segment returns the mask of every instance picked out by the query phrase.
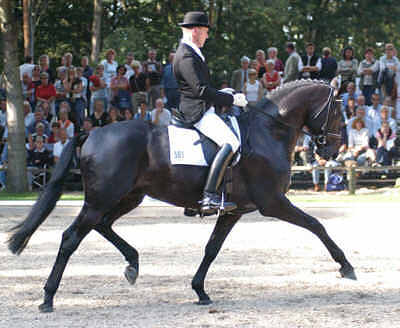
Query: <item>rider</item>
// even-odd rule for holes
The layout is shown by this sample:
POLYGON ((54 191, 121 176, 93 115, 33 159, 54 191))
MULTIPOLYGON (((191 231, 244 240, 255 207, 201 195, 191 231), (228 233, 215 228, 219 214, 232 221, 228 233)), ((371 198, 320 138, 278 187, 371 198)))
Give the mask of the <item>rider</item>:
MULTIPOLYGON (((237 137, 209 105, 229 106, 234 105, 242 107, 246 106, 247 102, 243 94, 237 94, 233 95, 219 91, 211 87, 208 67, 201 50, 208 36, 209 24, 207 15, 202 12, 187 12, 184 17, 184 21, 180 25, 183 33, 183 37, 176 53, 173 64, 173 69, 181 94, 180 105, 178 111, 185 123, 193 124, 196 129, 211 139, 221 147, 215 157, 209 171, 201 203, 201 211, 205 214, 213 214, 220 208, 222 200, 217 191, 224 176, 225 170, 240 145, 237 137)), ((235 203, 225 202, 223 207, 230 210, 236 208, 235 203)))

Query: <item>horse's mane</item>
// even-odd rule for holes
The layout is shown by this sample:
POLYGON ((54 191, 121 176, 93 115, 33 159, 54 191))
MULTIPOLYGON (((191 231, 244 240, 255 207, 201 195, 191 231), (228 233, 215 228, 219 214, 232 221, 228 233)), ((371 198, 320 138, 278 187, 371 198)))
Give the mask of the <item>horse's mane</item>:
POLYGON ((321 80, 303 79, 299 79, 301 80, 297 80, 286 83, 272 91, 267 97, 269 99, 273 102, 276 103, 290 93, 295 89, 300 88, 307 86, 314 85, 323 85, 329 87, 330 87, 328 83, 325 81, 321 80))

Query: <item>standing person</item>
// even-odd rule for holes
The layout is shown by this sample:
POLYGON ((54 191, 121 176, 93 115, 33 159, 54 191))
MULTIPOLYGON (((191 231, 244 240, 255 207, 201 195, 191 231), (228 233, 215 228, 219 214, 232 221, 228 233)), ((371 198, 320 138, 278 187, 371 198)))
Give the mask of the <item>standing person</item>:
POLYGON ((231 82, 231 87, 237 92, 241 92, 243 89, 244 84, 248 81, 249 77, 248 76, 248 70, 249 68, 250 60, 247 56, 243 56, 241 59, 241 68, 236 70, 232 73, 231 82))
POLYGON ((119 110, 123 110, 127 108, 131 108, 131 96, 129 90, 129 80, 125 77, 126 71, 125 65, 119 65, 117 68, 117 75, 113 77, 110 84, 112 95, 112 102, 113 106, 116 106, 119 110))
POLYGON ((44 54, 39 57, 39 62, 40 70, 41 72, 45 72, 49 74, 49 79, 51 83, 54 83, 55 79, 55 75, 53 71, 50 67, 50 60, 48 55, 44 54))
POLYGON ((379 64, 375 59, 373 55, 373 48, 367 48, 364 53, 365 59, 361 61, 358 69, 358 75, 360 75, 359 87, 365 97, 366 106, 370 106, 372 103, 371 98, 377 86, 377 73, 379 69, 379 64))
POLYGON ((355 79, 357 74, 358 65, 358 61, 354 57, 354 51, 352 47, 349 46, 344 48, 343 53, 343 59, 339 61, 338 66, 337 75, 340 76, 340 85, 339 87, 341 91, 346 90, 347 86, 350 82, 355 83, 355 79))
POLYGON ((165 108, 164 109, 164 104, 162 99, 160 98, 156 100, 156 108, 151 111, 152 123, 159 126, 168 126, 170 122, 171 118, 171 114, 169 110, 165 108))
POLYGON ((134 56, 133 52, 128 52, 126 55, 125 64, 124 64, 126 71, 125 76, 128 81, 133 74, 134 76, 134 71, 131 66, 134 60, 134 56))
POLYGON ((279 72, 275 69, 276 65, 275 65, 273 60, 269 59, 268 61, 267 59, 267 69, 266 73, 264 73, 262 80, 261 80, 264 87, 268 92, 270 92, 278 87, 281 83, 281 78, 279 72))
POLYGON ((282 61, 282 60, 277 57, 278 53, 278 49, 275 47, 269 47, 267 51, 268 56, 268 60, 273 60, 274 64, 274 69, 281 75, 283 75, 284 69, 284 65, 282 61))
POLYGON ((392 97, 395 92, 394 83, 395 76, 399 66, 399 61, 395 54, 395 49, 393 44, 389 43, 385 45, 385 55, 381 56, 379 62, 380 67, 379 72, 378 80, 381 87, 383 97, 392 97))
MULTIPOLYGON (((183 23, 180 23, 183 35, 173 63, 174 73, 181 92, 181 103, 178 110, 183 117, 185 122, 192 124, 221 147, 215 157, 209 171, 201 203, 201 211, 205 214, 215 214, 222 204, 221 197, 217 191, 225 173, 226 168, 240 144, 236 136, 215 112, 213 107, 209 108, 210 103, 220 106, 230 106, 234 105, 242 107, 246 106, 247 102, 243 94, 232 95, 218 91, 210 85, 210 77, 208 68, 201 50, 208 37, 209 24, 207 15, 203 12, 189 12, 185 14, 183 23)), ((225 209, 231 210, 237 207, 235 203, 225 202, 225 209)))
POLYGON ((131 99, 134 115, 138 112, 139 107, 142 102, 146 102, 147 98, 147 88, 150 83, 147 74, 144 72, 140 72, 140 63, 137 61, 133 61, 132 66, 133 71, 134 69, 134 74, 130 77, 129 82, 130 89, 131 95, 131 99))
POLYGON ((112 78, 116 75, 118 64, 114 59, 115 59, 116 54, 115 50, 111 49, 109 49, 106 53, 106 59, 102 60, 100 63, 104 68, 104 75, 105 81, 107 86, 108 98, 111 99, 111 91, 110 86, 112 78))
POLYGON ((173 61, 175 56, 175 52, 171 50, 168 60, 168 64, 164 67, 161 82, 162 87, 161 92, 162 97, 166 97, 167 102, 166 103, 166 107, 169 109, 174 108, 178 108, 180 96, 177 82, 173 73, 173 61))
POLYGON ((83 56, 81 59, 81 66, 83 70, 83 74, 82 74, 86 79, 90 79, 88 78, 93 75, 93 70, 91 66, 89 66, 89 60, 88 56, 83 56))
POLYGON ((49 83, 49 77, 48 73, 44 72, 43 71, 40 75, 41 84, 37 87, 35 92, 36 100, 37 104, 38 104, 42 102, 48 102, 52 108, 56 98, 56 90, 53 84, 49 83))
POLYGON ((150 83, 148 94, 148 100, 150 108, 154 108, 156 99, 160 98, 161 94, 161 82, 162 72, 161 63, 156 60, 157 51, 153 49, 149 49, 148 54, 148 59, 143 63, 143 67, 148 76, 150 83))
POLYGON ((330 83, 335 76, 336 76, 337 66, 337 62, 335 58, 331 56, 332 52, 330 48, 326 47, 324 47, 322 51, 321 66, 320 75, 320 79, 324 80, 330 83))
POLYGON ((265 52, 262 50, 260 49, 256 51, 256 55, 257 67, 256 66, 257 74, 257 78, 260 79, 261 79, 263 75, 266 71, 266 59, 265 52))
POLYGON ((264 89, 262 83, 258 80, 257 79, 257 71, 253 69, 249 69, 249 80, 244 84, 243 88, 243 92, 245 95, 249 105, 255 105, 262 97, 264 93, 264 89))
POLYGON ((292 81, 297 80, 299 75, 299 69, 298 71, 299 62, 301 59, 297 52, 296 51, 294 43, 289 43, 288 42, 287 47, 286 49, 289 55, 285 63, 284 76, 283 83, 286 83, 292 81))
POLYGON ((105 77, 103 75, 104 69, 103 65, 100 64, 96 66, 95 75, 92 75, 89 79, 89 88, 91 92, 91 97, 89 111, 90 115, 89 116, 93 114, 93 105, 96 100, 100 100, 103 101, 103 108, 107 113, 108 108, 108 104, 109 100, 107 90, 107 85, 105 77))
POLYGON ((320 57, 315 54, 315 47, 313 43, 308 43, 306 46, 306 54, 302 56, 298 63, 298 69, 300 73, 300 78, 309 79, 309 78, 314 79, 318 79, 319 77, 319 73, 322 67, 321 61, 320 57))
POLYGON ((24 73, 28 73, 30 78, 31 76, 32 78, 32 71, 35 65, 33 63, 33 59, 31 56, 27 56, 24 58, 24 62, 23 64, 19 66, 20 76, 21 81, 24 73))

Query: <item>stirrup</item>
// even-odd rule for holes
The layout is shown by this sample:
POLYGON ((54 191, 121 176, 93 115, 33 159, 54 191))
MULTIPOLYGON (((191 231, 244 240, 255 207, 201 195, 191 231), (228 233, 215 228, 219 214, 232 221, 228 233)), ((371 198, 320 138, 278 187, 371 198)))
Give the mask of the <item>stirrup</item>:
POLYGON ((237 207, 235 203, 231 202, 226 202, 225 199, 225 194, 223 191, 221 198, 217 193, 213 193, 205 192, 204 195, 203 200, 200 202, 201 204, 200 210, 201 214, 206 215, 218 214, 218 216, 233 211, 237 207))

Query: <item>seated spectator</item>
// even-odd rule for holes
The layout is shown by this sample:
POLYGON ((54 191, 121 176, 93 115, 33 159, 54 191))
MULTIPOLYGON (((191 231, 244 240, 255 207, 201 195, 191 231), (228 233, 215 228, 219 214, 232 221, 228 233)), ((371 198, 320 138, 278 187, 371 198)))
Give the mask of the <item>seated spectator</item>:
POLYGON ((85 118, 83 125, 83 132, 86 134, 90 134, 90 133, 93 129, 94 128, 92 120, 89 118, 85 118))
POLYGON ((275 89, 281 84, 281 80, 279 72, 275 70, 273 60, 269 59, 266 63, 266 71, 263 76, 261 80, 262 83, 264 88, 269 92, 270 92, 275 89))
POLYGON ((109 100, 108 96, 106 79, 103 74, 104 74, 104 65, 97 65, 94 75, 89 78, 89 88, 91 92, 90 111, 91 116, 94 112, 94 104, 97 100, 101 100, 103 103, 103 110, 107 113, 109 100))
POLYGON ((49 77, 48 73, 44 72, 43 71, 40 75, 41 84, 40 85, 36 87, 36 93, 35 91, 36 100, 37 104, 43 102, 48 102, 52 107, 56 98, 56 90, 54 86, 54 85, 49 82, 49 77))
POLYGON ((40 137, 45 145, 46 144, 48 143, 48 136, 49 135, 45 134, 45 129, 44 124, 43 124, 39 122, 36 126, 36 131, 28 136, 28 142, 27 146, 28 150, 33 150, 36 142, 36 139, 40 137))
POLYGON ((374 129, 374 135, 375 135, 382 125, 383 122, 387 122, 392 131, 395 133, 398 131, 396 131, 397 127, 397 124, 395 120, 389 116, 389 108, 386 106, 382 106, 380 111, 380 115, 373 121, 374 129))
POLYGON ((131 109, 125 109, 124 112, 124 120, 132 120, 133 118, 133 113, 131 109))
POLYGON ((341 97, 343 102, 342 105, 343 108, 346 107, 349 99, 354 99, 355 101, 359 95, 356 91, 355 83, 351 82, 350 81, 347 85, 346 90, 347 92, 343 94, 342 95, 341 97))
POLYGON ((380 110, 382 105, 380 103, 380 98, 379 94, 374 93, 373 95, 372 93, 371 99, 372 105, 368 107, 367 114, 368 117, 374 121, 380 114, 380 110))
POLYGON ((342 113, 343 115, 343 119, 346 124, 348 124, 348 121, 352 118, 356 116, 356 104, 355 99, 351 98, 348 101, 347 106, 345 106, 342 113))
POLYGON ((65 68, 61 67, 60 66, 57 70, 57 78, 54 85, 56 90, 55 111, 55 113, 58 117, 59 107, 62 102, 69 100, 67 98, 67 90, 66 92, 64 83, 66 79, 66 72, 65 68))
POLYGON ((152 120, 151 113, 147 111, 147 106, 146 102, 144 102, 140 103, 140 105, 139 112, 134 115, 134 119, 146 121, 144 122, 152 122, 152 120))
POLYGON ((245 83, 244 84, 243 88, 243 92, 245 95, 249 105, 255 105, 262 98, 264 93, 264 89, 262 85, 262 83, 257 80, 257 73, 258 72, 253 69, 249 69, 249 80, 245 83))
POLYGON ((27 165, 31 167, 42 168, 46 165, 50 166, 52 162, 52 156, 50 152, 45 148, 45 142, 43 138, 41 137, 37 137, 34 143, 34 145, 33 149, 28 150, 28 152, 27 165))
POLYGON ((38 109, 39 107, 42 111, 44 121, 45 120, 50 124, 53 120, 53 118, 56 119, 51 113, 50 110, 51 112, 50 104, 47 102, 43 102, 39 104, 38 109))
POLYGON ((108 119, 107 124, 116 123, 120 121, 121 120, 119 114, 119 110, 117 108, 113 107, 111 107, 108 114, 108 119))
POLYGON ((59 122, 53 122, 51 125, 51 131, 50 135, 48 139, 48 143, 50 146, 51 149, 55 143, 59 141, 60 137, 59 136, 60 125, 59 122))
POLYGON ((29 102, 28 101, 24 101, 23 105, 24 111, 24 121, 26 129, 35 121, 34 115, 32 112, 31 106, 29 102))
POLYGON ((67 144, 69 141, 67 132, 65 128, 60 128, 60 140, 56 143, 54 145, 53 149, 53 153, 54 163, 56 164, 59 159, 64 148, 67 144))
POLYGON ((395 150, 394 143, 396 136, 395 132, 391 129, 387 121, 383 121, 381 126, 376 133, 376 137, 378 141, 378 144, 376 158, 376 162, 380 165, 391 165, 392 161, 396 154, 395 150))
POLYGON ((352 127, 349 131, 348 152, 345 159, 348 159, 356 161, 358 166, 363 166, 366 162, 368 158, 372 164, 375 160, 375 154, 373 150, 369 148, 369 142, 368 131, 362 118, 357 118, 352 122, 352 127))
POLYGON ((269 47, 267 51, 268 56, 268 60, 272 60, 274 63, 274 70, 278 72, 281 75, 283 75, 284 67, 284 65, 282 61, 277 57, 278 51, 279 50, 275 47, 269 47))
POLYGON ((297 141, 294 150, 294 159, 295 165, 306 166, 311 164, 313 149, 312 141, 310 136, 303 134, 297 139, 297 141))
POLYGON ((159 98, 156 101, 156 108, 151 111, 152 123, 156 125, 163 126, 168 126, 170 122, 171 118, 171 114, 169 110, 165 108, 164 107, 163 99, 159 98))
POLYGON ((108 120, 108 114, 105 112, 104 107, 104 103, 102 99, 95 99, 94 102, 94 112, 90 117, 92 121, 94 127, 101 127, 107 124, 108 120))
POLYGON ((28 126, 27 130, 28 134, 32 134, 36 132, 36 126, 38 123, 42 123, 45 127, 45 134, 48 135, 50 134, 50 128, 49 123, 45 120, 43 118, 43 113, 41 109, 42 108, 37 108, 35 112, 34 113, 34 122, 30 125, 28 126))
POLYGON ((321 157, 316 153, 314 154, 315 158, 315 160, 313 163, 312 176, 314 187, 314 191, 320 191, 321 189, 319 184, 320 178, 320 173, 321 169, 317 167, 324 167, 323 172, 324 170, 324 189, 326 192, 328 180, 332 172, 332 168, 339 166, 341 166, 339 162, 333 159, 327 160, 321 157))
POLYGON ((75 130, 74 125, 70 119, 69 121, 69 113, 67 108, 65 107, 61 107, 59 113, 59 118, 58 122, 60 126, 61 129, 65 129, 67 132, 68 138, 73 138, 75 130))
POLYGON ((374 135, 374 125, 373 121, 369 119, 366 115, 366 111, 364 106, 358 106, 356 110, 356 115, 348 120, 347 126, 348 130, 348 135, 349 133, 349 129, 351 129, 353 121, 358 118, 360 118, 363 120, 364 124, 368 131, 368 137, 370 137, 374 135))
POLYGON ((23 99, 29 101, 29 103, 34 103, 34 99, 35 86, 32 82, 30 76, 27 72, 23 73, 21 84, 22 86, 23 99))
POLYGON ((393 105, 393 101, 391 97, 385 97, 383 101, 382 106, 386 106, 388 109, 389 113, 389 117, 394 118, 395 120, 396 116, 395 111, 393 105))
POLYGON ((40 66, 35 64, 32 70, 32 74, 31 81, 35 87, 35 90, 40 84, 41 86, 40 70, 40 66))

